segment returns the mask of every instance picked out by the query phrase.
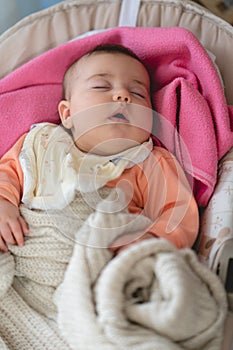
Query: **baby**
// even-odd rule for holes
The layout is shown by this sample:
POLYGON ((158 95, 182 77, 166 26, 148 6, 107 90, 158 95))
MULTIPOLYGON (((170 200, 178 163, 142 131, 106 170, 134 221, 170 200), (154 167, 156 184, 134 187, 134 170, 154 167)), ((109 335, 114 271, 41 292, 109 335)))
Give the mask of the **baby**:
MULTIPOLYGON (((76 148, 74 157, 78 162, 72 165, 79 175, 81 171, 79 160, 85 158, 85 164, 92 164, 85 167, 83 180, 77 183, 70 189, 71 181, 68 181, 66 204, 73 199, 69 192, 76 191, 92 191, 101 187, 114 188, 119 185, 125 193, 129 212, 143 214, 152 220, 153 224, 147 232, 143 232, 134 242, 153 237, 164 237, 170 241, 179 248, 186 247, 192 247, 198 234, 198 209, 185 175, 173 155, 164 149, 153 145, 151 137, 153 122, 153 114, 151 98, 151 83, 149 73, 139 58, 127 48, 119 45, 113 45, 106 44, 97 47, 72 64, 65 73, 63 84, 63 98, 59 104, 58 109, 62 124, 62 129, 69 130, 76 148), (91 181, 93 168, 102 170, 101 177, 97 171, 91 181)), ((30 207, 41 208, 37 201, 27 201, 29 191, 27 187, 28 181, 25 175, 25 162, 22 162, 22 150, 31 133, 40 128, 40 138, 43 133, 44 124, 40 124, 32 129, 28 134, 22 136, 18 141, 3 157, 0 162, 0 250, 7 251, 7 244, 24 245, 24 236, 29 234, 27 224, 20 214, 19 205, 21 201, 30 207)), ((61 209, 64 205, 60 203, 56 191, 57 177, 54 170, 55 176, 50 179, 51 191, 54 186, 54 200, 51 205, 55 208, 61 209)), ((126 237, 120 237, 110 248, 116 253, 130 244, 126 237)), ((40 187, 41 183, 36 183, 35 188, 40 187)), ((47 179, 44 177, 45 187, 47 179)))

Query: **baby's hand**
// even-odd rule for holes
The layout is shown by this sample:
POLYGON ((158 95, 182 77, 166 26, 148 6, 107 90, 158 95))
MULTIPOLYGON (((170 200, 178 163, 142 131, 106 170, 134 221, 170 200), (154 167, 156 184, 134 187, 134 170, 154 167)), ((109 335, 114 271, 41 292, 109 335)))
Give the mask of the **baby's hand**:
POLYGON ((19 208, 14 205, 7 200, 0 198, 0 250, 4 251, 4 252, 8 251, 7 243, 15 245, 16 244, 20 246, 24 245, 24 235, 27 235, 29 232, 27 224, 23 218, 20 214, 19 208))

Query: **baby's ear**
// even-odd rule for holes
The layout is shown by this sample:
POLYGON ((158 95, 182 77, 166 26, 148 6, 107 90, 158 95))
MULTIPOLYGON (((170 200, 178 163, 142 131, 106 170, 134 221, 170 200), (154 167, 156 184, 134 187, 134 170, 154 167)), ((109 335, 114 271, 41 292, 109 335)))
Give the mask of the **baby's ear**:
POLYGON ((62 123, 65 128, 70 129, 71 129, 73 125, 71 116, 70 115, 70 105, 69 101, 65 100, 61 100, 58 106, 58 110, 60 117, 62 123))

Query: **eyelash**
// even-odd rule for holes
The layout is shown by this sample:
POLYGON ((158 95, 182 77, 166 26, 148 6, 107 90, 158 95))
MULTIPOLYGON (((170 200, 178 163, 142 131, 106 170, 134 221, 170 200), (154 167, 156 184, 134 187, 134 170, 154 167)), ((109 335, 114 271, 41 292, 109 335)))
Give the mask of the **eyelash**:
POLYGON ((145 96, 137 92, 132 92, 133 94, 139 96, 141 98, 145 99, 145 96))
MULTIPOLYGON (((93 86, 93 89, 97 89, 98 90, 103 89, 107 90, 111 88, 108 86, 93 86)), ((135 95, 143 99, 145 99, 145 96, 142 94, 137 92, 131 91, 130 93, 135 95)))
POLYGON ((109 87, 107 86, 94 86, 93 89, 109 89, 109 87))

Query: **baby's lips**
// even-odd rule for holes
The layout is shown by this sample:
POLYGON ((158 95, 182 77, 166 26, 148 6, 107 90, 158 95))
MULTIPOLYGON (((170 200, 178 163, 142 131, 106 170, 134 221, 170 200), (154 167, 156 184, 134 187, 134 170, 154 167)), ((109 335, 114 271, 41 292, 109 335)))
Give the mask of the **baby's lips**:
POLYGON ((108 119, 114 122, 129 123, 129 121, 124 114, 120 113, 116 113, 116 114, 110 116, 108 119))

